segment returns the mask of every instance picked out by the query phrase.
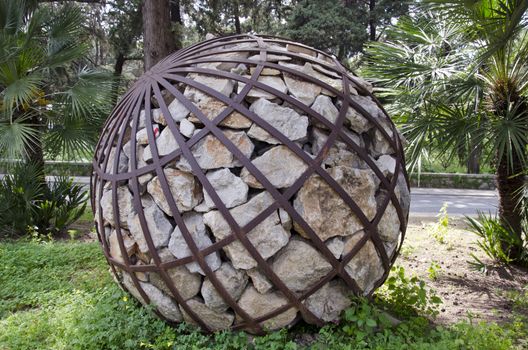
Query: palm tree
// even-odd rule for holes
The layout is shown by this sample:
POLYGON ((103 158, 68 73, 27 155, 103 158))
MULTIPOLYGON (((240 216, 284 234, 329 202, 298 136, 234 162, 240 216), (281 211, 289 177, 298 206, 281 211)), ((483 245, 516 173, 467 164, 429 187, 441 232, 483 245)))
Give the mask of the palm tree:
MULTIPOLYGON (((528 6, 527 0, 427 0, 437 15, 437 19, 445 25, 453 25, 460 41, 456 47, 446 47, 445 60, 460 54, 463 67, 453 64, 455 68, 448 77, 430 77, 426 84, 419 85, 420 80, 413 75, 422 66, 414 64, 417 57, 407 57, 402 65, 397 65, 385 72, 385 83, 393 87, 408 81, 409 76, 415 88, 423 87, 426 98, 418 103, 430 109, 428 113, 412 113, 406 130, 410 145, 419 148, 438 137, 439 142, 429 144, 445 150, 468 138, 472 140, 470 152, 476 150, 488 153, 488 157, 492 158, 496 171, 499 196, 499 216, 504 226, 509 228, 516 236, 518 244, 504 247, 511 258, 520 259, 523 247, 522 208, 519 204, 528 167, 527 156, 528 134, 528 46, 527 12, 528 6)), ((372 48, 371 63, 378 63, 382 57, 378 53, 386 49, 385 58, 397 53, 398 48, 392 47, 390 42, 372 48)), ((435 69, 425 73, 430 75, 444 72, 452 65, 442 65, 440 69, 435 69)))
POLYGON ((79 158, 88 156, 97 138, 97 132, 109 110, 111 101, 111 84, 106 73, 88 68, 86 57, 90 47, 86 45, 83 13, 75 5, 40 4, 36 1, 0 0, 0 157, 11 159, 24 159, 43 169, 45 155, 49 157, 61 156, 79 158))

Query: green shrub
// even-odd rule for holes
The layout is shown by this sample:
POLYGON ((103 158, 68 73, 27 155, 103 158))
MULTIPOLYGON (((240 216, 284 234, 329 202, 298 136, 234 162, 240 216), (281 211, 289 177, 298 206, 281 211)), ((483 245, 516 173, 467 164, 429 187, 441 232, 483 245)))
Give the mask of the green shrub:
MULTIPOLYGON (((503 224, 498 216, 489 215, 479 212, 477 218, 466 217, 470 231, 478 236, 477 246, 491 259, 498 264, 505 264, 516 263, 525 266, 528 262, 528 252, 523 240, 508 227, 503 224), (523 251, 520 259, 516 260, 510 257, 509 253, 514 246, 523 251)), ((471 255, 475 261, 471 264, 481 269, 485 269, 485 264, 473 254, 471 255)), ((524 236, 527 235, 528 226, 525 221, 524 230, 524 236)))
POLYGON ((65 177, 57 177, 55 183, 47 184, 42 181, 44 177, 35 165, 28 164, 14 166, 11 174, 4 177, 0 182, 0 236, 22 236, 32 232, 38 235, 55 235, 63 232, 84 213, 87 202, 87 195, 81 186, 73 184, 72 180, 65 177))

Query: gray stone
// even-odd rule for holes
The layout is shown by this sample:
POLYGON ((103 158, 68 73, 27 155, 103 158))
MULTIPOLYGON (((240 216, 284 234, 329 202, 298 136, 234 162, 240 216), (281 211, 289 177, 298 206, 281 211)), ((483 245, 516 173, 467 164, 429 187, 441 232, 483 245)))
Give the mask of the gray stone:
POLYGON ((272 265, 273 272, 284 282, 286 286, 295 292, 301 292, 305 291, 319 281, 332 270, 332 266, 327 261, 324 256, 309 244, 300 240, 291 240, 287 245, 276 257, 272 265))
POLYGON ((152 120, 155 122, 165 126, 167 123, 166 119, 161 109, 162 108, 151 109, 152 120))
MULTIPOLYGON (((123 228, 128 228, 127 220, 130 213, 134 212, 133 203, 132 204, 133 199, 132 195, 126 186, 119 186, 117 189, 117 206, 119 214, 119 225, 123 228)), ((112 196, 112 190, 104 192, 102 197, 100 203, 102 210, 102 215, 105 221, 113 226, 116 226, 114 215, 112 196)))
MULTIPOLYGON (((149 142, 147 128, 143 128, 136 133, 136 138, 137 144, 142 145, 148 145, 149 142)), ((158 124, 153 124, 152 128, 154 137, 156 138, 160 135, 160 130, 158 124)))
MULTIPOLYGON (((199 250, 202 250, 213 244, 207 233, 204 223, 202 215, 195 213, 187 213, 183 215, 184 223, 195 244, 199 250)), ((182 258, 193 255, 182 233, 181 229, 177 226, 170 237, 169 246, 169 251, 178 258, 182 258)), ((220 266, 221 262, 218 252, 215 252, 205 257, 205 261, 209 267, 213 271, 217 270, 220 266)), ((205 276, 205 273, 200 266, 197 261, 186 264, 186 266, 190 272, 197 272, 205 276)))
POLYGON ((192 137, 195 129, 195 125, 186 119, 182 119, 184 120, 181 120, 179 127, 181 134, 189 138, 192 137))
MULTIPOLYGON (((291 61, 292 59, 291 57, 283 55, 269 54, 269 52, 266 56, 266 61, 269 62, 287 61, 291 61)), ((248 59, 251 60, 261 61, 260 54, 256 55, 254 55, 249 57, 248 59)))
POLYGON ((342 253, 344 248, 344 244, 343 240, 339 237, 334 237, 325 242, 325 243, 327 247, 332 253, 336 259, 340 259, 342 253))
MULTIPOLYGON (((192 147, 192 152, 201 169, 213 169, 225 167, 232 167, 241 166, 241 164, 226 146, 217 138, 210 134, 200 140, 197 144, 192 147)), ((242 152, 245 157, 250 158, 254 149, 254 145, 244 131, 235 132, 230 130, 225 130, 224 133, 229 140, 242 152)), ((180 160, 179 166, 187 167, 189 166, 187 160, 180 160)))
MULTIPOLYGON (((238 304, 242 309, 254 318, 257 318, 265 315, 279 308, 284 305, 289 303, 288 299, 287 299, 278 292, 270 292, 263 294, 259 293, 254 287, 250 285, 246 289, 240 298, 238 304)), ((292 307, 278 315, 260 323, 262 327, 268 330, 275 330, 290 325, 295 319, 297 315, 297 309, 292 307)), ((242 321, 242 320, 237 314, 237 321, 242 321)))
MULTIPOLYGON (((149 283, 139 282, 140 286, 150 300, 150 303, 154 305, 161 314, 168 319, 175 322, 181 322, 183 319, 177 304, 171 298, 149 283)), ((148 304, 143 298, 134 284, 131 277, 127 273, 123 273, 123 283, 129 292, 144 305, 148 304)))
MULTIPOLYGON (((359 287, 363 292, 364 295, 368 295, 374 287, 374 283, 382 277, 384 272, 383 265, 374 245, 371 240, 367 240, 365 244, 345 267, 345 271, 356 281, 359 287)), ((344 256, 354 248, 359 240, 361 240, 364 235, 364 231, 361 231, 348 238, 345 244, 343 255, 344 256)))
MULTIPOLYGON (((285 94, 288 90, 284 82, 280 77, 274 76, 259 76, 257 81, 281 92, 285 94)), ((253 87, 248 93, 247 97, 258 99, 258 98, 269 99, 274 99, 278 97, 274 94, 258 88, 253 87)), ((245 84, 241 82, 238 83, 237 93, 240 94, 242 90, 245 86, 245 84)), ((248 75, 246 78, 250 78, 248 75)))
POLYGON ((261 272, 260 272, 258 268, 254 268, 246 271, 247 275, 251 278, 252 283, 256 290, 260 293, 266 293, 270 290, 272 289, 273 285, 265 275, 261 272))
MULTIPOLYGON (((396 209, 390 200, 384 212, 378 225, 378 231, 380 236, 383 241, 390 243, 396 242, 399 236, 400 228, 400 223, 396 209)), ((378 210, 381 210, 381 206, 386 197, 386 191, 383 191, 377 196, 378 210)))
MULTIPOLYGON (((148 229, 155 248, 158 248, 166 246, 169 240, 173 227, 158 206, 153 205, 144 209, 144 214, 148 229)), ((139 214, 131 213, 128 218, 128 225, 132 235, 136 241, 141 252, 146 253, 149 251, 145 237, 145 235, 140 224, 139 214)))
MULTIPOLYGON (((214 274, 233 300, 237 301, 240 297, 246 286, 248 279, 244 271, 235 270, 230 263, 224 262, 214 274)), ((228 305, 213 285, 209 278, 206 277, 201 289, 201 294, 206 305, 212 310, 220 312, 227 310, 228 305)))
MULTIPOLYGON (((185 266, 176 266, 178 267, 171 268, 167 270, 167 274, 180 295, 185 301, 197 295, 200 291, 202 283, 200 274, 190 273, 185 266)), ((172 293, 164 281, 158 273, 150 273, 150 279, 151 283, 172 297, 172 293)), ((170 252, 168 253, 174 258, 170 252)))
MULTIPOLYGON (((237 66, 239 64, 236 62, 229 62, 215 61, 217 62, 197 63, 197 67, 201 68, 216 69, 216 70, 229 71, 237 66)), ((250 52, 239 51, 235 51, 237 52, 219 53, 214 54, 214 59, 219 59, 232 60, 236 61, 239 60, 243 60, 247 58, 250 52)))
MULTIPOLYGON (((193 74, 189 74, 188 78, 192 79, 196 82, 205 85, 210 88, 219 92, 224 95, 229 97, 234 87, 234 83, 232 80, 199 74, 193 74)), ((197 102, 203 98, 208 95, 201 91, 189 86, 185 89, 184 96, 190 99, 194 102, 197 102)))
MULTIPOLYGON (((376 129, 374 133, 374 137, 372 141, 373 145, 372 149, 374 154, 377 155, 390 154, 394 153, 393 149, 389 142, 390 142, 382 133, 380 130, 376 129)), ((392 138, 393 134, 391 130, 386 130, 390 138, 392 138)))
POLYGON ((388 155, 381 155, 376 161, 376 163, 381 172, 386 176, 392 177, 392 175, 394 175, 396 167, 396 161, 392 156, 388 155))
MULTIPOLYGON (((228 329, 232 324, 235 318, 233 314, 229 312, 218 312, 213 310, 208 307, 198 299, 194 298, 187 301, 187 303, 191 310, 213 331, 228 329)), ((190 316, 186 313, 184 309, 180 306, 184 321, 194 325, 198 325, 196 321, 190 316)))
MULTIPOLYGON (((247 234, 248 239, 255 247, 260 254, 266 259, 272 256, 279 250, 288 243, 290 232, 285 230, 281 224, 277 211, 275 211, 247 234)), ((246 203, 230 210, 231 214, 240 227, 244 227, 261 212, 271 205, 274 201, 269 192, 262 192, 254 197, 246 203)), ((237 240, 229 244, 223 248, 235 268, 240 269, 250 269, 256 267, 257 263, 252 257, 250 253, 246 250, 241 242, 237 240)), ((204 214, 204 222, 210 228, 217 240, 220 240, 232 234, 231 228, 220 212, 216 211, 212 211, 204 214)))
MULTIPOLYGON (((332 78, 313 69, 312 63, 306 62, 303 66, 282 62, 278 64, 291 69, 297 70, 309 76, 325 83, 331 87, 338 91, 343 91, 343 84, 341 79, 336 79, 332 78)), ((324 88, 320 91, 324 94, 335 98, 336 94, 324 88)))
MULTIPOLYGON (((295 110, 270 102, 265 99, 259 99, 250 105, 250 110, 256 114, 292 141, 301 141, 305 139, 307 135, 308 117, 299 115, 295 110)), ((273 144, 278 144, 280 142, 259 126, 254 123, 248 131, 249 136, 258 140, 273 144)))
MULTIPOLYGON (((252 163, 271 183, 275 188, 286 188, 291 186, 304 172, 308 167, 306 163, 302 160, 286 146, 280 145, 269 150, 259 157, 255 158, 252 163)), ((244 167, 241 172, 241 177, 250 187, 257 188, 263 188, 262 184, 244 167)))
MULTIPOLYGON (((128 157, 125 152, 120 152, 117 167, 117 173, 123 173, 127 172, 128 168, 128 157)), ((110 151, 109 158, 108 156, 109 159, 106 165, 106 172, 110 174, 114 174, 114 165, 116 153, 116 147, 112 147, 110 151)))
MULTIPOLYGON (((206 175, 212 186, 226 207, 231 208, 247 202, 248 186, 241 178, 236 176, 226 168, 208 172, 206 175)), ((208 193, 204 189, 204 203, 207 209, 211 209, 216 208, 216 206, 208 193)))
MULTIPOLYGON (((354 168, 367 169, 370 167, 362 160, 356 152, 352 151, 348 145, 341 141, 336 140, 323 160, 322 164, 328 167, 342 166, 346 166, 354 168)), ((328 137, 328 134, 322 130, 316 127, 314 127, 311 134, 312 150, 312 155, 317 156, 327 141, 328 137)), ((358 135, 352 132, 347 132, 347 134, 360 148, 364 145, 358 135)))
MULTIPOLYGON (((319 95, 315 100, 311 108, 315 111, 322 115, 322 116, 333 124, 336 122, 339 112, 338 110, 332 102, 331 98, 327 96, 319 95)), ((322 124, 318 122, 317 125, 322 124)))
MULTIPOLYGON (((363 224, 339 195, 331 188, 327 182, 317 175, 312 175, 300 189, 294 202, 294 206, 297 211, 323 241, 335 236, 348 236, 363 228, 363 224)), ((363 170, 340 166, 328 169, 329 173, 357 204, 369 220, 373 219, 376 213, 376 206, 375 195, 379 182, 371 170, 363 170)), ((295 230, 304 236, 308 237, 302 228, 294 221, 295 230)))
POLYGON ((168 109, 171 115, 172 119, 176 122, 178 122, 186 118, 189 113, 189 111, 177 98, 173 98, 175 99, 168 105, 168 109))
MULTIPOLYGON (((110 235, 108 237, 108 242, 110 254, 115 260, 124 264, 124 258, 120 248, 118 239, 118 235, 116 230, 112 230, 110 235)), ((123 241, 125 251, 128 257, 132 256, 136 249, 136 242, 133 240, 131 238, 126 230, 121 230, 121 234, 123 241)))
MULTIPOLYGON (((270 68, 263 68, 260 74, 263 76, 277 76, 281 74, 281 71, 276 69, 270 68)), ((256 66, 252 66, 251 68, 250 66, 250 74, 254 74, 257 68, 256 66)))
MULTIPOLYGON (((170 191, 178 209, 181 212, 185 212, 194 208, 202 199, 202 195, 201 186, 194 176, 190 173, 170 168, 164 168, 164 173, 168 183, 170 191)), ((159 178, 156 176, 148 183, 147 188, 148 193, 152 196, 157 205, 169 216, 173 216, 166 198, 163 192, 159 178)))
MULTIPOLYGON (((144 160, 144 153, 145 147, 141 146, 143 145, 136 144, 136 154, 134 159, 136 160, 135 164, 135 168, 137 169, 141 169, 143 167, 147 165, 147 164, 144 160)), ((132 163, 133 159, 131 156, 131 144, 129 140, 123 147, 123 151, 127 156, 129 158, 128 163, 128 172, 132 171, 132 163)))
MULTIPOLYGON (((346 120, 349 124, 349 127, 354 131, 358 133, 362 133, 367 131, 374 125, 369 121, 358 111, 351 106, 349 106, 346 115, 346 120)), ((356 95, 350 95, 351 99, 362 107, 371 117, 375 119, 379 119, 380 112, 382 113, 377 104, 368 97, 356 95)))
POLYGON ((281 223, 284 229, 288 231, 292 228, 292 220, 290 216, 287 211, 281 208, 279 208, 278 212, 281 223))
MULTIPOLYGON (((167 155, 179 149, 179 146, 172 132, 169 127, 165 127, 158 138, 156 140, 156 144, 158 152, 159 157, 167 155)), ((144 161, 147 162, 151 161, 153 158, 151 147, 151 145, 147 145, 144 150, 143 157, 144 161)))
POLYGON ((333 322, 338 321, 341 312, 351 305, 350 295, 353 294, 341 280, 335 280, 328 283, 311 295, 304 301, 304 305, 316 316, 327 322, 333 322))
POLYGON ((310 48, 303 46, 289 43, 289 44, 286 45, 286 50, 295 53, 299 53, 307 55, 312 57, 316 57, 318 53, 310 48))
POLYGON ((318 85, 310 83, 304 80, 298 78, 294 75, 286 73, 284 73, 284 80, 289 91, 294 97, 309 107, 313 103, 315 99, 321 92, 321 87, 318 85))
MULTIPOLYGON (((198 108, 204 114, 207 119, 212 120, 216 118, 223 110, 227 108, 227 105, 220 101, 214 98, 207 95, 203 95, 200 100, 195 103, 198 108)), ((252 122, 243 115, 237 111, 233 111, 219 123, 219 125, 235 129, 243 129, 251 127, 252 122)), ((189 118, 190 122, 202 124, 203 123, 195 114, 191 114, 189 118)))

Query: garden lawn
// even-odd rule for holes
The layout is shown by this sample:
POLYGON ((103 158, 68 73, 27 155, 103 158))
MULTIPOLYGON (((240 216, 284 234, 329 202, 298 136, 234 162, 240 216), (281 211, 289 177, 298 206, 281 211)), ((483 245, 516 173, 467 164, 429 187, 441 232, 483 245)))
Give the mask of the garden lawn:
MULTIPOLYGON (((221 332, 211 336, 204 335, 190 327, 183 325, 174 330, 159 320, 119 288, 113 281, 97 242, 62 241, 50 242, 13 241, 0 243, 0 350, 47 349, 244 349, 423 349, 523 349, 527 329, 524 317, 520 313, 512 320, 499 326, 493 323, 471 324, 463 320, 450 325, 434 326, 426 318, 417 316, 406 316, 401 324, 395 327, 386 325, 381 307, 372 307, 361 300, 345 314, 346 321, 339 325, 329 325, 320 330, 302 323, 287 331, 274 332, 264 337, 254 337, 243 333, 221 332)), ((396 283, 396 294, 386 300, 400 300, 397 306, 393 301, 387 306, 393 314, 406 314, 415 306, 423 307, 407 297, 420 292, 419 282, 396 283), (405 301, 397 298, 405 295, 405 301)), ((431 308, 442 307, 435 305, 426 305, 431 308)))

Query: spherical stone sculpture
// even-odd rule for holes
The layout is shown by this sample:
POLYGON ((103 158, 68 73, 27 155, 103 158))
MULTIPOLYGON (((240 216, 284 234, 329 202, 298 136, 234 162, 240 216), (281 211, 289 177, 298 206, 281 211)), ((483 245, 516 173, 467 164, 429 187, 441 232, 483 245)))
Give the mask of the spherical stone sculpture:
POLYGON ((404 238, 409 208, 409 190, 401 141, 397 130, 379 103, 371 94, 371 85, 349 72, 332 56, 301 44, 274 37, 240 35, 206 41, 173 53, 143 75, 122 98, 107 121, 96 149, 91 187, 92 202, 99 239, 114 275, 121 285, 144 304, 153 304, 159 316, 172 323, 184 321, 198 325, 206 331, 238 329, 259 333, 291 325, 302 317, 306 322, 318 325, 338 320, 341 312, 350 304, 350 295, 369 295, 385 280, 404 238))

